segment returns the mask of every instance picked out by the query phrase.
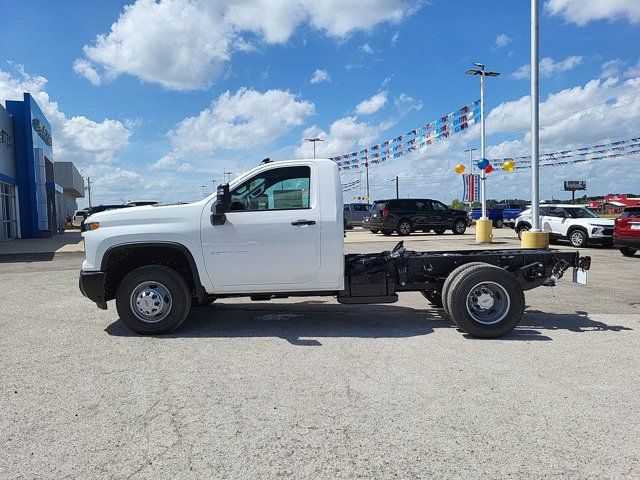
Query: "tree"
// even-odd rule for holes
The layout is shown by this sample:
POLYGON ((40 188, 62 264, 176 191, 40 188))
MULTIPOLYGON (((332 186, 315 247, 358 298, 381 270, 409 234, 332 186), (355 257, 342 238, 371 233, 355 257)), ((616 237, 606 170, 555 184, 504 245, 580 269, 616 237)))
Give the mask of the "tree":
POLYGON ((454 199, 450 205, 452 209, 465 210, 467 206, 465 203, 458 199, 454 199))

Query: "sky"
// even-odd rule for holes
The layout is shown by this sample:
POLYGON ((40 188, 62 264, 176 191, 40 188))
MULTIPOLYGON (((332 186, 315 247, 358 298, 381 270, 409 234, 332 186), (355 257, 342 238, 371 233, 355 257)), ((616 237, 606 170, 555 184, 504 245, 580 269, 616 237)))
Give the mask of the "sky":
MULTIPOLYGON (((118 203, 129 200, 192 201, 212 192, 214 184, 253 167, 266 157, 275 160, 312 157, 312 145, 303 139, 317 135, 325 141, 317 144, 318 157, 331 157, 370 146, 421 126, 479 98, 479 78, 464 74, 477 61, 502 75, 487 80, 487 159, 530 154, 530 9, 528 1, 470 0, 139 0, 130 2, 69 0, 64 2, 0 0, 5 17, 0 35, 0 102, 21 98, 24 91, 32 93, 52 124, 55 161, 74 161, 85 177, 90 176, 94 203, 118 203)), ((541 153, 640 137, 640 0, 542 0, 540 22, 541 153)), ((453 170, 457 163, 469 164, 466 149, 480 147, 479 127, 475 126, 444 141, 369 169, 371 200, 395 196, 395 177, 399 176, 400 196, 432 197, 448 202, 462 197, 462 180, 453 170)), ((562 191, 563 180, 586 180, 589 196, 640 191, 640 157, 636 156, 541 169, 541 198, 570 198, 570 193, 562 191)), ((530 198, 530 169, 508 173, 497 170, 488 176, 488 198, 530 198)), ((346 202, 366 193, 363 185, 344 194, 346 202)), ((343 184, 359 179, 358 172, 343 171, 343 184)))

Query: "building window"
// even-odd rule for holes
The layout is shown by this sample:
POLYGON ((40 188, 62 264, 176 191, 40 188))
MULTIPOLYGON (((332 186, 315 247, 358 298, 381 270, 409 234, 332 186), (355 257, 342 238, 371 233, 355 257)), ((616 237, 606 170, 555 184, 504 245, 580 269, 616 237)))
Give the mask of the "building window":
POLYGON ((16 206, 16 201, 15 186, 0 182, 0 240, 5 240, 15 238, 17 237, 16 206))

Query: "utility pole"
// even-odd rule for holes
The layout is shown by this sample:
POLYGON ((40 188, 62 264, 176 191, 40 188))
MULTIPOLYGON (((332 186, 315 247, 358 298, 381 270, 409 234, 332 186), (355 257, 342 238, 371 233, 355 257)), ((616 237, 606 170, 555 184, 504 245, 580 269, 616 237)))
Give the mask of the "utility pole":
POLYGON ((86 189, 88 193, 88 203, 90 209, 92 206, 91 187, 90 177, 87 177, 87 185, 86 189))
MULTIPOLYGON (((477 223, 476 234, 476 241, 479 243, 491 243, 491 221, 487 218, 486 199, 486 173, 485 169, 481 169, 481 192, 482 216, 479 223, 477 223), (478 226, 482 223, 482 227, 478 226)), ((485 159, 485 134, 486 130, 485 121, 485 77, 489 76, 493 77, 500 76, 499 72, 486 71, 484 63, 474 62, 475 67, 476 65, 480 69, 470 69, 466 73, 472 75, 480 75, 481 85, 481 152, 480 154, 482 159, 485 159)))
POLYGON ((399 193, 399 177, 397 176, 395 177, 396 193, 396 199, 398 199, 400 198, 399 193))
POLYGON ((369 160, 365 161, 366 175, 366 182, 367 198, 367 202, 370 202, 370 197, 369 178, 369 165, 368 161, 369 160))
POLYGON ((215 185, 216 180, 214 179, 212 179, 212 193, 215 193, 216 192, 215 185))
POLYGON ((324 140, 318 137, 313 137, 315 138, 306 138, 305 140, 312 143, 313 145, 313 157, 315 160, 316 156, 316 142, 320 142, 324 141, 324 140))

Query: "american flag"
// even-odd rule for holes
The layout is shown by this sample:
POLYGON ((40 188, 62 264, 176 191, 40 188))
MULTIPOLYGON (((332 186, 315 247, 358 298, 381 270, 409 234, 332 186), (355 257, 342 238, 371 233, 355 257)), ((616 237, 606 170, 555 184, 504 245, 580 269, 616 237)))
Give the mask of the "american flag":
POLYGON ((480 174, 463 174, 463 197, 464 201, 469 202, 475 202, 479 201, 480 193, 480 174))

